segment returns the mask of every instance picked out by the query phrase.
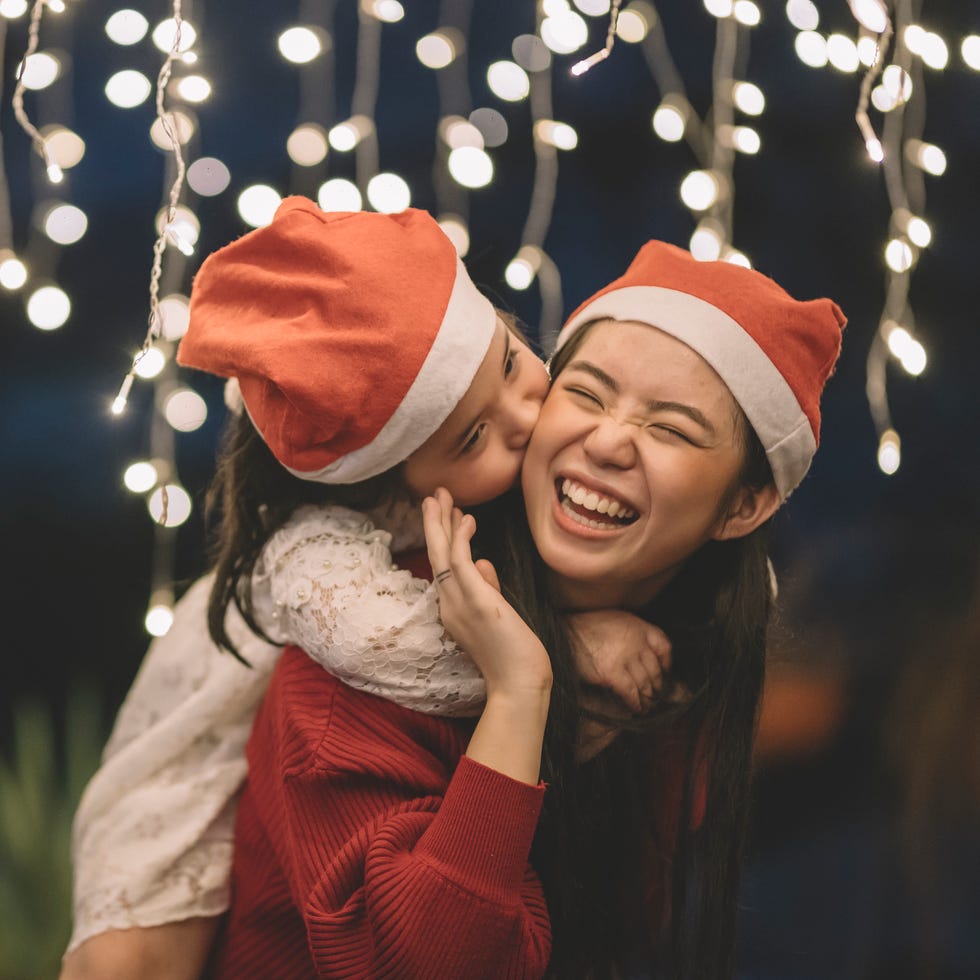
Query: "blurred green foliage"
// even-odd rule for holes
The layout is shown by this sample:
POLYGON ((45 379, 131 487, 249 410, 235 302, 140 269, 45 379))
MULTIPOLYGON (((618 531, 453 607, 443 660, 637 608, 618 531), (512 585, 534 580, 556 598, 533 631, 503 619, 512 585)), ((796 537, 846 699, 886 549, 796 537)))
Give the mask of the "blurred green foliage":
POLYGON ((72 817, 83 789, 97 767, 105 737, 97 696, 81 689, 71 696, 65 712, 64 736, 60 739, 52 710, 36 702, 26 702, 14 707, 12 749, 8 759, 0 758, 0 980, 48 980, 57 975, 71 929, 71 883, 70 842, 72 817))

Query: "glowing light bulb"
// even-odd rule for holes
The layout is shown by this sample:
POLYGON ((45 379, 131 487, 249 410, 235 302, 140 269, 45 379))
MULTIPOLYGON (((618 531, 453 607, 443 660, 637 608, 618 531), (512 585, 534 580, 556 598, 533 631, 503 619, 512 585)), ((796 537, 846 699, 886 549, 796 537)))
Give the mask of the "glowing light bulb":
MULTIPOLYGON (((171 18, 159 23, 154 30, 152 36, 153 43, 161 52, 168 54, 174 49, 177 31, 176 21, 171 18)), ((196 30, 188 20, 182 20, 180 27, 180 38, 177 53, 183 53, 189 50, 195 43, 197 36, 196 30)))
POLYGON ((510 287, 517 291, 523 291, 531 285, 540 267, 541 253, 535 246, 525 245, 520 248, 516 256, 508 265, 505 270, 505 280, 510 287))
POLYGON ((573 127, 567 124, 547 119, 537 120, 534 126, 534 135, 547 144, 566 151, 574 149, 578 142, 577 132, 573 127))
POLYGON ((689 116, 689 105, 683 97, 668 94, 661 102, 653 114, 652 121, 652 126, 657 136, 667 142, 677 142, 683 139, 689 116))
POLYGON ((105 93, 110 102, 121 108, 133 108, 143 103, 149 97, 152 87, 149 78, 139 71, 128 69, 113 74, 105 84, 105 93))
POLYGON ((27 304, 27 315, 31 323, 40 330, 49 331, 57 329, 64 325, 71 313, 71 303, 67 294, 57 286, 44 286, 36 290, 29 298, 27 304))
POLYGON ((469 249, 470 242, 468 229, 463 218, 456 215, 447 214, 439 217, 438 222, 441 228, 453 244, 459 257, 465 257, 469 249))
POLYGON ((751 262, 748 257, 744 253, 730 246, 727 250, 724 256, 724 261, 748 269, 752 268, 751 262))
POLYGON ((168 633, 174 622, 174 611, 169 605, 152 605, 148 610, 144 622, 145 629, 150 636, 161 637, 168 633))
POLYGON ((761 10, 753 0, 735 0, 732 11, 736 20, 743 25, 751 27, 757 26, 761 21, 761 10))
POLYGON ((724 134, 724 138, 734 148, 740 152, 750 155, 757 154, 761 147, 761 139, 757 131, 747 126, 734 126, 727 128, 724 134))
POLYGON ((733 12, 733 0, 703 0, 705 9, 713 16, 720 19, 731 16, 733 12))
POLYGON ((910 342, 902 355, 899 359, 904 370, 909 374, 916 377, 922 374, 927 364, 927 356, 926 351, 923 345, 913 338, 910 338, 910 342))
POLYGON ((906 142, 905 150, 907 158, 917 166, 933 176, 940 176, 945 172, 947 164, 946 156, 943 150, 938 146, 915 139, 911 139, 906 142))
POLYGON ((69 169, 77 165, 84 156, 86 147, 84 140, 71 130, 63 126, 57 125, 46 126, 42 131, 47 158, 63 169, 69 169))
POLYGON ((333 178, 323 183, 318 190, 317 198, 320 208, 325 211, 356 212, 360 211, 363 205, 361 193, 355 184, 348 180, 341 178, 333 178))
POLYGON ((877 459, 880 470, 887 475, 892 475, 898 470, 901 461, 900 440, 898 434, 892 429, 888 429, 880 438, 877 459))
POLYGON ((46 0, 47 7, 51 12, 60 14, 64 12, 66 8, 65 5, 64 0, 46 0))
POLYGON ((445 117, 439 122, 439 135, 446 145, 452 149, 463 147, 476 147, 483 150, 485 144, 481 130, 463 117, 453 115, 445 117))
POLYGON ((450 173, 455 180, 463 186, 474 189, 486 186, 493 180, 493 161, 483 149, 473 146, 460 146, 451 151, 448 160, 448 166, 450 173))
POLYGON ((879 56, 879 46, 876 38, 870 35, 865 34, 860 37, 857 42, 857 50, 860 63, 865 67, 869 67, 874 64, 879 56))
POLYGON ((27 282, 28 272, 23 262, 18 259, 13 251, 9 249, 0 249, 0 286, 12 291, 19 289, 27 282))
POLYGON ((348 152, 352 150, 372 131, 373 124, 369 117, 357 115, 335 125, 329 130, 328 139, 330 146, 339 152, 348 152))
POLYGON ((880 112, 885 113, 893 110, 898 104, 897 100, 885 89, 883 85, 877 85, 872 90, 870 98, 873 106, 880 112))
POLYGON ((388 172, 382 172, 371 178, 366 189, 368 201, 375 210, 382 213, 394 213, 402 211, 409 207, 411 202, 411 191, 405 180, 396 174, 388 172))
POLYGON ((860 60, 858 55, 856 43, 848 36, 838 33, 834 33, 827 38, 826 47, 827 58, 831 65, 841 72, 850 73, 857 71, 860 65, 860 60))
POLYGON ((0 0, 0 15, 11 20, 16 19, 23 15, 28 9, 27 0, 0 0))
POLYGON ((786 4, 786 15, 791 24, 800 32, 815 31, 819 24, 819 11, 811 0, 789 0, 786 4))
POLYGON ((242 220, 253 228, 263 227, 270 224, 282 199, 278 192, 272 187, 262 184, 254 184, 243 190, 237 200, 237 209, 242 220))
POLYGON ((193 254, 193 247, 197 242, 200 231, 200 222, 196 215, 185 205, 178 205, 175 209, 171 220, 168 207, 164 207, 157 213, 155 223, 158 234, 165 234, 183 253, 188 255, 193 254))
POLYGON ((691 237, 689 244, 689 250, 694 258, 700 261, 715 261, 720 258, 723 241, 723 235, 719 226, 713 221, 702 221, 697 227, 691 237))
POLYGON ((934 32, 926 32, 921 47, 920 56, 925 64, 935 70, 942 70, 947 66, 949 57, 948 47, 942 37, 934 32))
POLYGON ((575 6, 584 14, 595 17, 603 16, 609 12, 611 4, 609 0, 574 0, 575 6))
POLYGON ((520 101, 528 96, 530 89, 530 80, 524 69, 514 62, 505 60, 492 63, 487 70, 487 81, 490 88, 499 98, 512 102, 520 101))
POLYGON ((207 100, 213 91, 210 81, 201 75, 187 75, 178 81, 176 87, 179 97, 187 102, 200 103, 207 100))
POLYGON ((889 20, 884 4, 879 0, 847 0, 853 15, 860 24, 875 34, 881 34, 886 30, 889 20))
POLYGON ((148 511, 155 522, 166 527, 174 527, 183 524, 191 514, 192 507, 191 498, 181 486, 170 483, 156 489, 149 497, 147 503, 148 511), (166 494, 166 504, 163 500, 166 494))
POLYGON ((643 41, 656 21, 656 13, 653 7, 642 0, 638 0, 620 12, 617 22, 616 31, 617 37, 627 43, 639 43, 643 41))
POLYGON ((148 461, 138 461, 127 467, 123 475, 123 481, 126 488, 134 493, 145 493, 157 484, 158 472, 153 463, 148 461))
POLYGON ((880 140, 876 137, 872 136, 867 138, 865 145, 866 151, 870 159, 875 163, 881 163, 884 159, 884 149, 880 140))
POLYGON ((62 183, 64 176, 62 168, 55 162, 49 162, 46 168, 46 175, 50 183, 54 184, 58 184, 62 183))
POLYGON ((461 40, 447 30, 441 30, 430 33, 419 39, 416 44, 416 54, 420 62, 427 67, 434 70, 439 70, 446 67, 454 61, 458 55, 457 42, 461 40))
POLYGON ((911 76, 899 66, 893 64, 887 66, 882 73, 882 86, 891 97, 896 105, 907 102, 911 96, 913 89, 913 84, 911 76))
POLYGON ((195 431, 203 425, 207 417, 207 404, 201 396, 189 388, 180 388, 171 393, 164 402, 163 411, 164 416, 171 427, 178 431, 185 432, 195 431))
POLYGON ((718 199, 720 191, 720 185, 717 176, 709 170, 697 170, 689 173, 681 183, 680 194, 683 203, 693 211, 703 211, 709 209, 718 199))
POLYGON ((932 242, 932 231, 930 225, 922 218, 915 216, 911 216, 908 220, 905 230, 912 243, 921 248, 927 247, 932 242))
POLYGON ((976 71, 980 71, 980 35, 966 35, 961 42, 961 55, 964 62, 972 69, 976 71))
POLYGON ((58 244, 65 245, 73 244, 81 239, 86 232, 88 223, 86 214, 78 207, 68 204, 61 204, 50 209, 45 216, 43 224, 45 233, 50 239, 58 244))
POLYGON ((326 131, 320 126, 314 123, 305 123, 294 129, 287 140, 287 152, 293 162, 300 166, 310 167, 320 163, 325 159, 328 153, 328 140, 326 131))
POLYGON ((305 64, 311 62, 323 52, 323 45, 320 32, 305 26, 297 26, 286 30, 279 35, 277 43, 280 52, 285 59, 295 64, 305 64))
POLYGON ((765 98, 761 89, 753 83, 742 81, 734 82, 732 90, 732 99, 736 108, 747 115, 758 116, 765 110, 765 98))
POLYGON ((33 90, 43 90, 52 84, 61 74, 61 64, 58 58, 48 52, 35 52, 17 67, 17 73, 26 89, 33 90))
POLYGON ((195 193, 205 197, 216 196, 226 190, 230 183, 231 177, 228 167, 219 159, 212 157, 201 157, 189 166, 187 172, 188 184, 195 193))
MULTIPOLYGON (((185 112, 175 111, 166 114, 170 129, 181 145, 187 144, 195 132, 196 126, 195 120, 185 112)), ((160 118, 156 118, 150 128, 150 139, 156 147, 166 152, 172 151, 172 144, 171 137, 160 118)))
POLYGON ((149 27, 149 22, 144 15, 134 9, 121 9, 112 14, 106 22, 105 29, 107 36, 114 42, 120 45, 125 46, 136 44, 145 37, 149 27))
POLYGON ((885 260, 888 267, 897 273, 903 273, 909 270, 914 262, 914 255, 912 249, 908 243, 902 239, 894 238, 887 243, 885 250, 885 260))
POLYGON ((588 41, 588 27, 584 19, 578 14, 571 10, 567 10, 547 17, 542 21, 540 31, 542 39, 550 50, 559 54, 569 54, 581 48, 588 41))
POLYGON ((817 68, 824 67, 828 62, 827 43, 823 36, 815 31, 801 31, 795 38, 794 47, 797 55, 803 63, 810 67, 817 68))
POLYGON ((170 341, 176 341, 186 333, 189 323, 189 300, 185 295, 175 293, 167 296, 159 301, 159 311, 161 323, 160 332, 163 339, 170 341))
POLYGON ((379 20, 386 23, 395 23, 403 19, 404 15, 404 9, 401 3, 396 0, 373 0, 368 6, 368 10, 379 20))
POLYGON ((139 377, 145 380, 149 380, 159 376, 166 364, 166 357, 160 349, 155 347, 150 347, 143 351, 138 353, 134 359, 133 371, 139 377))

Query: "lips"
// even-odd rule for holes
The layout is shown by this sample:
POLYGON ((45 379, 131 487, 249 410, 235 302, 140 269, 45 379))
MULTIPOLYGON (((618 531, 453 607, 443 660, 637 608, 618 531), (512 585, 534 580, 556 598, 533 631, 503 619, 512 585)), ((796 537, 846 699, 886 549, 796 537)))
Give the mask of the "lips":
POLYGON ((615 531, 629 525, 637 519, 637 512, 627 502, 600 489, 581 482, 571 477, 559 477, 555 483, 558 503, 561 513, 576 526, 594 531, 615 531))

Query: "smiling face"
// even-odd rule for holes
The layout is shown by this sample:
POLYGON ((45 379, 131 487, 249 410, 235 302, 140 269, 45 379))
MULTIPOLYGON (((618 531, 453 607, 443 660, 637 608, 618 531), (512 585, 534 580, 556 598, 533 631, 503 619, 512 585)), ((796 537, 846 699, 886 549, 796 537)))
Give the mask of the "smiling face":
POLYGON ((403 475, 408 488, 419 497, 430 495, 439 485, 447 488, 458 506, 468 506, 487 501, 502 494, 516 482, 527 445, 548 389, 548 377, 545 367, 534 353, 498 318, 494 337, 469 389, 443 424, 404 464, 403 475))
POLYGON ((522 481, 530 528, 541 557, 553 571, 563 600, 572 607, 637 606, 649 600, 672 578, 683 561, 709 540, 747 535, 779 505, 774 486, 755 493, 738 485, 745 454, 741 412, 725 384, 704 360, 682 342, 644 323, 606 321, 594 324, 557 378, 543 407, 525 459, 522 481))

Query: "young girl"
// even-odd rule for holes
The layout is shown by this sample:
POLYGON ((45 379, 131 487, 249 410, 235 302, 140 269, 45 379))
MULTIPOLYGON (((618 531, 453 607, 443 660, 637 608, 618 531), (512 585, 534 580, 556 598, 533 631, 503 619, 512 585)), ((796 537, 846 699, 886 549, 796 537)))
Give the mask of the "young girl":
MULTIPOLYGON (((428 214, 325 214, 303 198, 285 200, 271 225, 249 234, 207 259, 194 281, 190 327, 178 354, 179 362, 235 379, 245 411, 232 424, 210 503, 221 506, 223 530, 214 574, 196 583, 179 603, 171 633, 154 643, 116 723, 103 766, 86 791, 75 824, 75 926, 65 976, 107 969, 90 938, 117 929, 117 943, 145 944, 129 968, 145 977, 155 969, 144 927, 219 914, 226 909, 235 798, 244 777, 243 744, 282 643, 294 643, 346 684, 421 712, 449 716, 478 715, 485 699, 484 681, 472 662, 441 629, 435 588, 392 565, 391 552, 407 552, 423 543, 416 501, 442 484, 464 505, 488 500, 513 485, 547 386, 545 368, 472 284, 449 242, 428 214), (250 664, 251 670, 202 643, 206 621, 216 642, 250 664)), ((613 687, 637 710, 649 704, 670 653, 665 636, 626 614, 578 619, 592 653, 582 652, 585 678, 613 687), (601 640, 612 628, 624 639, 611 646, 601 640)), ((195 946, 181 941, 177 965, 193 976, 195 946)))

